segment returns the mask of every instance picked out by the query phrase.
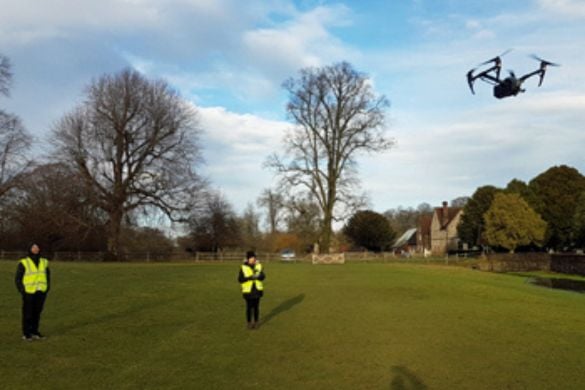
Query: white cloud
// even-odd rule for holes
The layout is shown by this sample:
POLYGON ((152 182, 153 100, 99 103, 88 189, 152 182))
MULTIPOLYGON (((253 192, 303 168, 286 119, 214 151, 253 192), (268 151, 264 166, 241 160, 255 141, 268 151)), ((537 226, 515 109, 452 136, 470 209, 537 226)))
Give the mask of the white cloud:
POLYGON ((505 186, 512 178, 528 181, 551 166, 563 164, 571 165, 583 171, 582 148, 585 143, 585 134, 579 124, 585 121, 585 93, 577 94, 551 93, 541 92, 493 102, 481 108, 462 110, 461 114, 453 113, 447 118, 432 122, 419 116, 399 123, 393 130, 398 141, 396 148, 385 154, 362 159, 362 187, 371 192, 371 197, 376 209, 381 211, 398 206, 415 206, 423 201, 438 205, 442 201, 465 195, 470 196, 477 187, 484 185, 505 186))
MULTIPOLYGON (((260 1, 241 3, 233 0, 207 1, 205 7, 194 0, 173 0, 174 4, 181 6, 190 17, 188 21, 175 10, 171 16, 161 7, 157 9, 160 19, 157 26, 143 28, 143 33, 151 34, 153 39, 145 44, 153 47, 146 51, 141 44, 137 48, 131 44, 120 48, 114 44, 118 53, 133 66, 149 74, 165 77, 186 95, 198 99, 205 90, 221 91, 242 101, 257 100, 273 100, 279 92, 282 81, 293 75, 302 67, 317 66, 358 56, 358 52, 342 42, 331 33, 330 28, 348 26, 351 22, 350 10, 343 5, 319 6, 304 12, 298 11, 287 2, 277 1, 266 2, 260 1), (162 46, 157 41, 164 42, 162 46)), ((156 6, 154 0, 144 1, 139 6, 156 6)))
POLYGON ((120 0, 106 0, 98 2, 90 0, 53 0, 35 1, 29 0, 19 1, 1 0, 0 5, 1 10, 0 17, 0 36, 5 35, 4 39, 0 38, 0 44, 28 43, 34 40, 50 39, 56 36, 68 36, 78 29, 107 30, 114 28, 134 29, 148 26, 151 28, 159 24, 161 17, 161 10, 152 4, 143 1, 135 2, 120 0))
POLYGON ((239 154, 242 153, 267 153, 265 151, 276 150, 285 132, 291 125, 286 122, 265 119, 251 114, 239 114, 231 112, 222 107, 199 107, 198 109, 200 120, 200 124, 205 133, 205 137, 211 141, 220 145, 231 153, 239 154))
POLYGON ((381 211, 398 206, 415 206, 423 201, 435 204, 464 195, 471 195, 477 187, 489 184, 504 187, 513 177, 527 181, 554 165, 567 164, 585 172, 581 149, 585 143, 583 127, 585 120, 585 76, 582 71, 585 66, 585 57, 582 53, 584 27, 576 21, 565 18, 562 10, 579 15, 584 2, 542 2, 550 8, 528 8, 522 13, 503 11, 494 16, 469 18, 464 15, 451 15, 449 19, 427 20, 418 25, 422 33, 433 31, 425 39, 410 47, 386 49, 363 54, 364 66, 377 75, 377 87, 391 99, 392 132, 397 141, 397 147, 387 154, 361 159, 362 188, 370 191, 374 208, 381 211), (531 52, 563 65, 559 68, 549 67, 542 87, 537 88, 537 78, 526 81, 527 92, 516 97, 499 100, 493 99, 491 85, 478 83, 474 97, 465 84, 465 71, 511 47, 516 49, 503 58, 503 76, 511 68, 521 75, 537 69, 539 63, 527 57, 531 52))
POLYGON ((248 202, 253 202, 260 194, 263 189, 271 187, 273 183, 273 172, 263 168, 263 164, 269 155, 281 148, 281 141, 286 131, 291 125, 287 122, 271 120, 249 114, 239 114, 229 111, 222 107, 198 107, 200 125, 203 130, 202 138, 206 162, 205 173, 211 180, 213 185, 219 187, 228 197, 238 210, 243 210, 248 202))
POLYGON ((0 42, 3 46, 25 44, 41 40, 48 40, 58 36, 73 39, 81 39, 86 35, 114 36, 128 46, 132 41, 139 42, 143 49, 155 57, 166 50, 176 56, 183 55, 190 51, 192 56, 197 56, 216 47, 224 48, 231 41, 235 45, 240 34, 252 24, 265 22, 271 13, 283 13, 288 11, 278 0, 267 1, 253 0, 243 2, 236 0, 109 0, 96 1, 92 0, 45 0, 41 1, 27 0, 16 1, 8 0, 0 0, 0 42))
POLYGON ((277 71, 280 75, 289 73, 302 67, 323 65, 324 62, 338 61, 347 57, 351 50, 327 30, 331 27, 345 26, 351 23, 349 9, 343 6, 325 7, 321 6, 303 14, 299 14, 295 19, 279 27, 253 29, 245 32, 242 39, 245 52, 253 64, 270 73, 277 71))
MULTIPOLYGON (((578 18, 585 16, 585 2, 574 0, 538 0, 518 13, 501 6, 488 15, 419 12, 416 37, 408 37, 409 46, 370 42, 362 47, 345 42, 342 37, 352 35, 354 21, 349 7, 325 2, 299 2, 323 5, 301 11, 291 0, 106 0, 99 2, 91 0, 0 0, 0 48, 21 46, 15 59, 14 109, 28 123, 51 103, 60 103, 35 126, 41 129, 49 127, 44 118, 57 118, 94 75, 115 70, 128 63, 154 78, 163 77, 199 106, 207 174, 240 209, 272 183, 272 173, 261 168, 267 155, 282 148, 281 139, 289 123, 262 118, 260 111, 275 119, 284 114, 280 83, 302 67, 348 60, 375 78, 376 89, 391 99, 391 134, 399 144, 388 153, 359 159, 363 190, 370 191, 376 209, 414 205, 424 201, 438 204, 442 200, 470 194, 477 186, 487 184, 503 185, 514 177, 527 180, 554 164, 567 163, 583 168, 580 148, 585 142, 582 130, 584 118, 585 55, 581 54, 585 32, 578 18), (512 46, 517 49, 504 58, 504 70, 511 68, 521 75, 539 65, 525 56, 533 52, 564 66, 550 69, 541 89, 530 79, 527 94, 501 101, 493 100, 490 85, 478 85, 476 96, 470 95, 465 82, 465 71, 512 46), (19 88, 28 83, 28 92, 23 98, 19 88), (237 113, 248 110, 256 115, 237 113)), ((422 11, 422 0, 411 0, 422 11)), ((401 23, 389 17, 387 23, 401 23)))
POLYGON ((544 11, 565 16, 571 18, 585 18, 585 3, 581 0, 539 0, 540 5, 544 11))

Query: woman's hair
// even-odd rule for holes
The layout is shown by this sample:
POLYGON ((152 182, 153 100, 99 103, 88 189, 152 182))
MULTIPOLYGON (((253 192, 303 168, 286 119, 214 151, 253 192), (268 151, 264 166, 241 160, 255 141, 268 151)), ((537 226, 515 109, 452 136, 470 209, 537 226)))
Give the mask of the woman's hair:
POLYGON ((41 248, 40 245, 35 242, 30 242, 26 250, 28 255, 31 256, 36 255, 32 253, 32 247, 36 245, 39 249, 41 248))

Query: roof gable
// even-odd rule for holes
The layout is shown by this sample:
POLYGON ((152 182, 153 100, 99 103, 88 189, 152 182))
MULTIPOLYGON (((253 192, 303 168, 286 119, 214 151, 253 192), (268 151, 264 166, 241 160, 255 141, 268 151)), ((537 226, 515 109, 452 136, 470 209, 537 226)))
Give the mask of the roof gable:
POLYGON ((410 240, 416 233, 417 232, 417 228, 413 228, 409 229, 394 242, 393 247, 400 247, 407 244, 410 240))
POLYGON ((433 216, 434 215, 430 213, 422 215, 419 219, 419 222, 420 230, 423 235, 430 235, 433 216))
POLYGON ((443 225, 444 217, 444 210, 442 207, 438 207, 434 209, 434 214, 436 215, 441 226, 443 228, 449 225, 463 209, 464 208, 456 207, 451 207, 447 208, 447 223, 443 225))

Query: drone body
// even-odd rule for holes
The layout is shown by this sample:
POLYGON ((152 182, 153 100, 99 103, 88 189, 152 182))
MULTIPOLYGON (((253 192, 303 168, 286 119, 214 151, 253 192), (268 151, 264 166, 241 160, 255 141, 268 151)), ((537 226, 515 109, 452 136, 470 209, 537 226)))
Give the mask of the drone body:
POLYGON ((547 66, 560 66, 533 55, 532 57, 540 61, 540 65, 539 69, 517 78, 514 73, 510 70, 510 76, 503 79, 499 78, 502 65, 502 61, 500 57, 507 53, 508 51, 501 55, 485 62, 479 66, 493 63, 492 66, 474 75, 476 68, 470 70, 467 74, 467 81, 472 93, 475 94, 474 87, 474 82, 478 79, 488 83, 494 86, 493 91, 494 97, 500 99, 511 96, 516 96, 518 93, 525 92, 521 85, 529 78, 538 75, 539 79, 538 87, 542 85, 547 66))
POLYGON ((516 78, 512 73, 511 75, 500 82, 494 85, 493 91, 494 97, 499 99, 511 96, 515 96, 521 92, 525 92, 525 90, 521 88, 522 81, 516 78))

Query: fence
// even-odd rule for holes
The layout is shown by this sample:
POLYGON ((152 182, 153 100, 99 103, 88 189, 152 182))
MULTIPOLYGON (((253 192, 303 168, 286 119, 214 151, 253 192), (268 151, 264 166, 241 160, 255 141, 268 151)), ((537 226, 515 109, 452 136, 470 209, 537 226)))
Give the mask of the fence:
MULTIPOLYGON (((118 261, 129 262, 242 262, 245 256, 243 251, 225 251, 223 252, 135 252, 122 254, 118 261)), ((431 263, 456 264, 463 263, 462 259, 456 256, 442 257, 433 257, 427 258, 417 254, 402 255, 391 252, 344 252, 345 261, 349 263, 386 262, 431 263)), ((57 251, 45 254, 49 260, 87 262, 103 262, 106 258, 106 252, 77 252, 57 251)), ((25 256, 27 252, 4 251, 0 250, 0 260, 16 260, 25 256)), ((262 262, 282 261, 279 253, 257 252, 258 259, 262 262)), ((304 262, 311 263, 313 254, 298 254, 295 258, 287 260, 294 262, 304 262)))
MULTIPOLYGON (((442 264, 478 268, 485 271, 506 272, 518 272, 540 270, 571 274, 585 275, 585 255, 565 254, 528 253, 520 254, 491 254, 480 259, 467 258, 457 255, 438 257, 425 257, 420 254, 401 255, 390 252, 344 252, 345 263, 388 262, 418 264, 442 264)), ((123 254, 119 260, 125 262, 242 262, 244 258, 244 252, 239 251, 235 252, 135 252, 123 254)), ((57 251, 46 255, 50 260, 88 262, 104 262, 106 257, 106 252, 71 252, 57 251)), ((0 260, 16 260, 26 256, 26 252, 20 251, 6 251, 0 250, 0 260)), ((258 259, 262 262, 268 262, 283 261, 279 253, 257 252, 258 259)), ((299 255, 291 261, 311 263, 312 259, 311 253, 304 255, 299 255)))
MULTIPOLYGON (((118 261, 127 262, 171 262, 226 261, 242 261, 245 257, 244 252, 128 252, 120 255, 118 261)), ((45 254, 48 259, 55 261, 103 262, 106 258, 106 252, 75 252, 57 251, 45 254)), ((0 251, 0 260, 14 260, 27 256, 26 252, 4 251, 0 251)), ((280 254, 276 253, 258 253, 257 256, 259 260, 264 262, 280 260, 280 254)))

